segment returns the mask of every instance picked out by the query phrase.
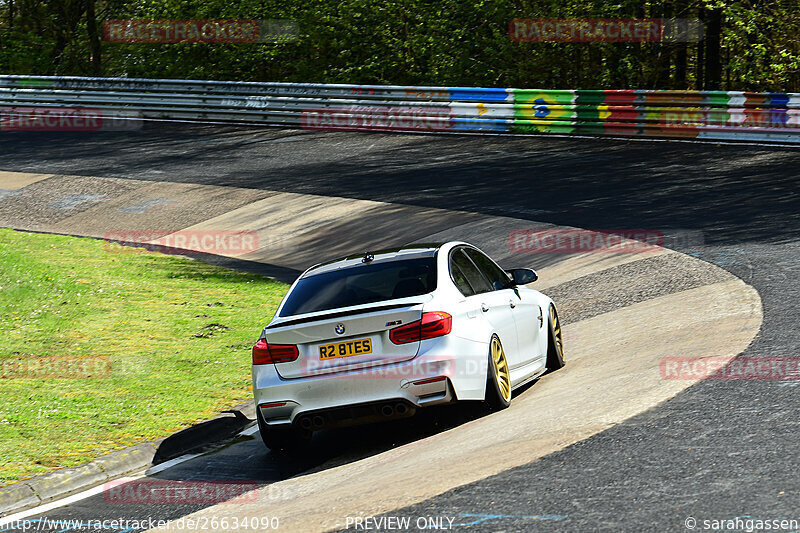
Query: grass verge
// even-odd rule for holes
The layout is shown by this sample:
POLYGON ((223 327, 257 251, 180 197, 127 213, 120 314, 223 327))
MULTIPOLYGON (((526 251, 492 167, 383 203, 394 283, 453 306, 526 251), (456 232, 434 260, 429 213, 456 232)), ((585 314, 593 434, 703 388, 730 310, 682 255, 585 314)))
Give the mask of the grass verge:
POLYGON ((260 276, 239 273, 183 257, 163 255, 88 239, 0 230, 0 486, 57 468, 80 464, 107 452, 170 434, 251 397, 249 349, 289 286, 260 276))

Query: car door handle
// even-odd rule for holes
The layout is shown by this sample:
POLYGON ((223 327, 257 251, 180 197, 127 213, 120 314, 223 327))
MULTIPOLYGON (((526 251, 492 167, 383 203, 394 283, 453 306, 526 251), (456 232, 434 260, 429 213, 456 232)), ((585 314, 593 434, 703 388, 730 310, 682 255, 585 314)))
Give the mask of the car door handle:
POLYGON ((489 311, 489 307, 486 304, 482 303, 481 306, 481 311, 483 312, 487 312, 489 311))
POLYGON ((509 300, 509 304, 511 308, 515 308, 516 306, 516 305, 513 300, 509 300))

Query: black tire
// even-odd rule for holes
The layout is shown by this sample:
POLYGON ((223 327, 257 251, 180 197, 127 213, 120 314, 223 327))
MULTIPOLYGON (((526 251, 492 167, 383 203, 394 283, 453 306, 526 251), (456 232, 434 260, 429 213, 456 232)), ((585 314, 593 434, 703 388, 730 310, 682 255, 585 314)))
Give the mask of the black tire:
POLYGON ((510 404, 511 400, 511 390, 510 375, 506 358, 499 339, 497 335, 493 335, 490 345, 489 353, 488 357, 487 378, 485 397, 485 403, 491 410, 499 410, 507 408, 510 404), (499 354, 496 352, 499 348, 499 354))
POLYGON ((561 324, 554 306, 550 305, 549 311, 548 326, 549 333, 548 338, 548 347, 546 365, 547 369, 551 372, 562 368, 565 364, 563 342, 561 331, 561 324))
POLYGON ((257 413, 257 417, 260 435, 264 443, 271 451, 279 453, 293 453, 304 450, 310 443, 312 432, 304 430, 288 425, 285 427, 268 425, 264 422, 260 413, 257 413))

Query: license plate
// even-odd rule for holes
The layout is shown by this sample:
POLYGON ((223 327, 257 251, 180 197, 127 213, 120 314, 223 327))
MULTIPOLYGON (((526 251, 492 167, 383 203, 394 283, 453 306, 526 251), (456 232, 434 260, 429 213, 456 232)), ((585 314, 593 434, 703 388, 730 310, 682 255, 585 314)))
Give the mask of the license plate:
POLYGON ((335 358, 346 357, 363 354, 367 354, 372 352, 371 340, 368 338, 328 344, 319 346, 319 356, 320 360, 326 360, 335 358))

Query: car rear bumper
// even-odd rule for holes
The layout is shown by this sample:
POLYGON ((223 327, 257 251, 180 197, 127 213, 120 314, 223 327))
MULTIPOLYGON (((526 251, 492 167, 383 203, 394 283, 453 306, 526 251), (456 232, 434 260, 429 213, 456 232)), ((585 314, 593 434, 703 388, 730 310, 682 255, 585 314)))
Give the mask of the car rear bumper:
POLYGON ((254 365, 253 370, 254 396, 257 407, 267 425, 280 425, 294 422, 306 424, 304 417, 315 421, 313 429, 319 429, 320 421, 313 417, 322 416, 325 428, 338 420, 346 425, 348 416, 341 408, 351 408, 352 418, 373 418, 384 413, 387 419, 409 416, 419 407, 449 403, 456 399, 452 381, 459 373, 463 373, 463 362, 457 362, 453 356, 428 354, 418 356, 410 361, 339 373, 292 379, 281 378, 274 365, 254 365), (397 411, 389 415, 387 405, 395 407, 397 411), (361 407, 367 407, 363 417, 359 415, 361 407), (406 406, 406 410, 399 409, 400 404, 406 406))

